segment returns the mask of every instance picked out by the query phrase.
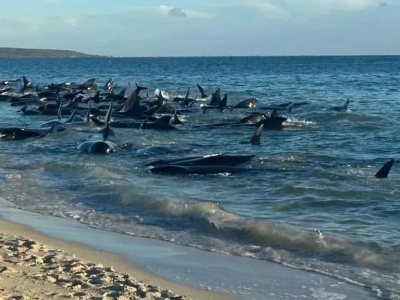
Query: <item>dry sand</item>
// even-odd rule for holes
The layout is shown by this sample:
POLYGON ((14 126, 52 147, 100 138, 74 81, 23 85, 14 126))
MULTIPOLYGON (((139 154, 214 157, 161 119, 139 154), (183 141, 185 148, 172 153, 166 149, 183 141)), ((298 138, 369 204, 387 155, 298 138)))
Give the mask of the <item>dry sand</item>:
POLYGON ((232 299, 233 297, 187 287, 155 276, 139 269, 133 264, 115 255, 94 249, 80 244, 53 239, 24 226, 0 220, 0 299, 232 299))

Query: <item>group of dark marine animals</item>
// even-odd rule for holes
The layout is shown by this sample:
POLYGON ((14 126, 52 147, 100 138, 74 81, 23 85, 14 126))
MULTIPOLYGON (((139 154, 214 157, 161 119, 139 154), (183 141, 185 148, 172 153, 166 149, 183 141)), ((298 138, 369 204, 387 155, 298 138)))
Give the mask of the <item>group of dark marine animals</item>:
MULTIPOLYGON (((8 101, 13 106, 23 107, 18 111, 23 115, 47 115, 57 117, 57 119, 41 124, 40 128, 10 127, 0 128, 0 139, 11 140, 42 137, 48 134, 66 130, 71 126, 81 126, 92 124, 103 128, 79 145, 78 149, 88 153, 103 154, 110 153, 120 149, 130 148, 132 144, 123 144, 119 145, 111 141, 110 137, 115 135, 112 128, 126 128, 162 130, 175 130, 184 125, 180 118, 182 114, 197 113, 205 113, 210 110, 222 111, 229 109, 248 109, 257 107, 257 98, 252 98, 244 100, 230 107, 227 102, 227 95, 222 96, 219 88, 209 96, 201 86, 197 84, 199 97, 191 98, 189 87, 184 97, 177 97, 170 99, 164 96, 161 90, 152 97, 149 97, 148 88, 136 85, 128 96, 126 87, 115 94, 115 84, 110 78, 102 88, 98 86, 93 78, 83 83, 75 83, 65 82, 57 84, 53 83, 45 87, 34 86, 25 76, 19 79, 0 82, 0 101, 8 101), (146 96, 140 94, 147 90, 146 96)), ((235 173, 254 170, 240 166, 249 161, 255 155, 232 155, 220 153, 203 156, 195 156, 156 160, 146 164, 151 172, 166 174, 194 174, 235 173)), ((283 104, 260 107, 257 112, 253 112, 236 122, 207 125, 214 127, 233 125, 248 126, 254 126, 256 130, 248 143, 259 146, 263 129, 280 130, 287 119, 278 112, 289 112, 296 107, 308 104, 308 102, 289 102, 283 104)), ((390 160, 374 175, 378 178, 387 178, 395 160, 390 160)), ((350 101, 347 99, 343 105, 330 108, 331 111, 346 112, 350 101)))

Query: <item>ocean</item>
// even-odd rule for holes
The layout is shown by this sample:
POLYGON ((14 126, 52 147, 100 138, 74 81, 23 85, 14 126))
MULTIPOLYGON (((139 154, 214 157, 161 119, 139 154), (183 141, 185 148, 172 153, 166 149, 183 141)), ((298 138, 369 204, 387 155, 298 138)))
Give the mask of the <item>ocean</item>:
MULTIPOLYGON (((0 141, 0 196, 26 211, 72 219, 96 228, 142 237, 146 237, 210 251, 271 261, 291 267, 315 272, 371 288, 379 298, 400 300, 400 187, 400 168, 395 164, 388 179, 376 179, 374 174, 387 160, 398 158, 400 101, 400 56, 354 56, 350 57, 241 57, 38 59, 0 59, 0 80, 15 79, 24 75, 36 86, 67 81, 82 82, 93 77, 100 87, 111 77, 119 89, 139 85, 148 87, 151 97, 156 89, 162 89, 167 97, 184 96, 189 86, 193 97, 198 94, 196 84, 201 84, 209 95, 218 88, 228 95, 228 105, 233 105, 246 98, 257 97, 259 107, 288 102, 310 102, 283 114, 288 118, 282 131, 264 129, 260 146, 243 143, 250 140, 255 128, 232 126, 211 128, 203 125, 224 122, 235 122, 255 109, 227 109, 222 112, 192 113, 181 116, 185 124, 180 130, 165 132, 152 130, 114 129, 117 141, 134 144, 132 149, 119 151, 106 156, 86 154, 76 148, 98 127, 80 128, 49 135, 43 138, 18 141, 0 141), (255 155, 247 166, 262 171, 237 174, 223 173, 212 175, 173 175, 151 174, 144 164, 157 159, 213 154, 214 153, 245 154, 255 155), (348 112, 332 112, 329 107, 342 105, 347 98, 351 100, 348 112)), ((20 126, 37 127, 43 122, 55 118, 50 116, 23 116, 6 101, 0 104, 0 127, 20 126)))

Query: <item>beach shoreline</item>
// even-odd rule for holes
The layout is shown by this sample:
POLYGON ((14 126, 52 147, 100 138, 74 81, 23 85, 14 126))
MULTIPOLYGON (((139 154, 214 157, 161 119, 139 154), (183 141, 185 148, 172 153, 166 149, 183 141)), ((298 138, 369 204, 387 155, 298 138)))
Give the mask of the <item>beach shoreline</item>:
POLYGON ((277 263, 245 257, 235 256, 201 250, 191 247, 178 245, 168 242, 101 230, 90 227, 74 220, 44 215, 19 209, 12 203, 0 198, 0 230, 1 234, 23 235, 55 249, 61 249, 65 252, 85 261, 93 261, 97 264, 101 263, 106 268, 112 266, 116 271, 131 275, 137 279, 164 289, 168 288, 179 295, 183 295, 188 299, 292 299, 300 297, 311 299, 319 299, 323 296, 330 297, 354 299, 377 299, 375 294, 369 287, 352 284, 345 280, 285 266, 277 263))
POLYGON ((104 298, 116 296, 123 297, 141 297, 148 299, 231 299, 234 297, 210 292, 206 290, 200 290, 185 286, 154 275, 141 269, 131 262, 115 254, 100 250, 78 243, 56 239, 36 231, 26 226, 0 219, 0 298, 11 299, 22 296, 26 299, 54 299, 66 297, 81 299, 93 299, 93 293, 104 298), (111 277, 113 282, 110 286, 111 277))

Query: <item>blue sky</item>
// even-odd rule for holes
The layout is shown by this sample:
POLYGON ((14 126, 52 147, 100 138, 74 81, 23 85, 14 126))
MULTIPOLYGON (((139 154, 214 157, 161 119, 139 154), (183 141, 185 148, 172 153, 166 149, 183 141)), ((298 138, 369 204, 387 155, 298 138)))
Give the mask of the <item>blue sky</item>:
POLYGON ((0 15, 0 46, 12 47, 63 49, 75 50, 93 54, 120 56, 204 56, 237 55, 368 55, 400 54, 400 0, 178 0, 172 1, 136 0, 16 0, 12 2, 0 0, 2 11, 0 15))

